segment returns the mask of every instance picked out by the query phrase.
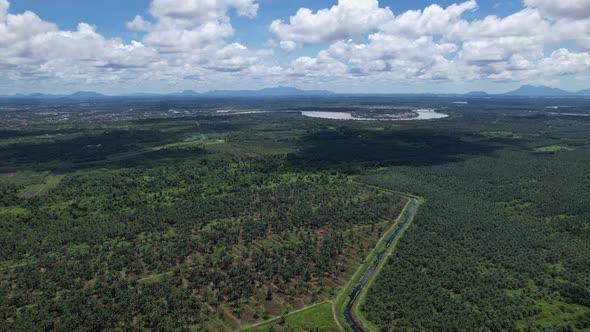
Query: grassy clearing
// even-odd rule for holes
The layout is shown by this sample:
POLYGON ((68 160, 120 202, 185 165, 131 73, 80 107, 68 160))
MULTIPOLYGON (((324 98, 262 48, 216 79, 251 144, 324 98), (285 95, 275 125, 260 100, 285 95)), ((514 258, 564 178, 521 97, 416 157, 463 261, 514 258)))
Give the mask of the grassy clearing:
POLYGON ((534 203, 530 202, 524 202, 520 200, 512 200, 514 201, 506 202, 497 202, 496 204, 505 208, 507 208, 515 210, 520 210, 525 209, 529 207, 534 203))
POLYGON ((575 149, 566 146, 560 145, 550 145, 548 146, 538 147, 533 149, 535 152, 544 153, 551 153, 567 151, 572 151, 575 149))
POLYGON ((556 263, 547 263, 545 264, 548 271, 557 274, 562 274, 567 271, 566 270, 562 263, 558 262, 556 263))
POLYGON ((291 153, 296 152, 296 146, 291 143, 271 140, 267 141, 256 141, 252 140, 247 142, 224 142, 227 144, 220 144, 208 145, 207 148, 215 152, 232 154, 241 153, 253 153, 261 155, 267 155, 291 153))
POLYGON ((590 312, 590 308, 574 304, 569 304, 564 302, 556 301, 549 302, 545 301, 538 301, 534 307, 541 311, 537 314, 525 320, 521 320, 517 322, 516 327, 521 330, 526 330, 528 325, 538 326, 548 328, 552 328, 575 321, 578 317, 590 312))
POLYGON ((514 138, 514 133, 509 131, 496 131, 492 132, 481 132, 480 135, 481 135, 488 138, 514 138))
MULTIPOLYGON (((568 323, 574 323, 578 317, 590 313, 590 308, 579 305, 563 302, 556 299, 552 300, 541 300, 536 302, 532 307, 536 309, 538 313, 530 317, 516 322, 516 329, 526 331, 529 326, 551 330, 568 323)), ((506 294, 512 297, 527 297, 526 292, 531 293, 538 292, 540 288, 535 283, 531 278, 528 283, 527 287, 523 289, 519 289, 505 290, 506 294)), ((546 264, 548 270, 558 273, 563 273, 566 269, 559 263, 554 264, 546 264)), ((583 331, 588 331, 588 329, 584 329, 583 331)))
POLYGON ((10 207, 0 207, 0 215, 6 215, 15 218, 21 216, 25 216, 29 214, 29 212, 27 209, 17 206, 12 206, 10 207))
POLYGON ((271 328, 276 329, 283 329, 290 328, 290 331, 341 331, 333 318, 332 307, 332 303, 326 302, 305 309, 286 316, 279 317, 271 321, 264 324, 243 329, 243 331, 258 332, 269 331, 271 328))
POLYGON ((170 272, 166 272, 159 274, 153 275, 137 280, 138 283, 147 283, 156 282, 160 281, 169 276, 173 275, 173 271, 168 271, 170 272))
POLYGON ((576 218, 576 215, 561 214, 557 214, 559 215, 545 217, 544 220, 547 222, 553 222, 553 221, 557 222, 574 218, 576 218))
POLYGON ((20 171, 9 173, 3 173, 1 179, 7 183, 13 184, 18 187, 27 187, 31 186, 45 182, 47 177, 52 173, 48 172, 36 172, 27 170, 25 171, 20 171))
POLYGON ((58 186, 65 176, 66 175, 60 174, 62 175, 56 175, 50 174, 43 179, 43 183, 39 183, 27 186, 21 192, 21 196, 24 198, 32 198, 37 196, 42 195, 49 191, 49 190, 58 186))
POLYGON ((333 318, 332 309, 332 303, 325 303, 315 307, 299 312, 286 318, 286 323, 297 330, 299 329, 304 330, 310 330, 315 329, 321 331, 337 331, 338 327, 333 318))
POLYGON ((29 258, 24 258, 20 260, 11 260, 1 261, 0 264, 0 271, 4 271, 8 269, 11 269, 23 266, 25 266, 33 264, 37 261, 36 259, 32 257, 27 257, 29 258))

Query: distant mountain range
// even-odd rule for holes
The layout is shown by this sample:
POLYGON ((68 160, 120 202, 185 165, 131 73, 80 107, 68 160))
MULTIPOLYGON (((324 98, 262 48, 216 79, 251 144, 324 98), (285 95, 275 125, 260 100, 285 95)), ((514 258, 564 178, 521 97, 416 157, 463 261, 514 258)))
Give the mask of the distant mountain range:
MULTIPOLYGON (((59 95, 35 93, 31 94, 18 94, 9 96, 5 95, 0 97, 6 99, 61 99, 84 100, 93 100, 127 98, 148 99, 184 99, 207 98, 227 98, 232 97, 245 98, 268 97, 326 97, 338 95, 336 93, 325 90, 303 90, 292 87, 282 86, 271 88, 266 88, 258 90, 216 90, 203 93, 199 93, 191 90, 186 90, 179 93, 167 94, 139 93, 111 96, 89 91, 81 91, 68 95, 59 95)), ((463 94, 445 94, 427 93, 405 94, 389 94, 392 95, 416 95, 429 96, 477 98, 496 97, 590 97, 590 88, 576 92, 570 92, 565 90, 543 86, 525 85, 516 90, 500 94, 489 94, 483 91, 474 91, 463 94)), ((369 94, 346 94, 349 95, 371 95, 369 94)))
POLYGON ((286 87, 282 86, 273 88, 266 88, 259 90, 218 90, 200 93, 190 90, 186 90, 180 93, 166 94, 138 93, 110 96, 95 92, 81 91, 68 95, 40 94, 42 93, 24 94, 19 94, 8 96, 0 96, 0 98, 37 99, 65 99, 88 100, 93 100, 119 98, 169 98, 173 99, 192 98, 223 97, 295 97, 308 97, 331 96, 336 94, 326 90, 303 90, 292 87, 286 87))
POLYGON ((571 92, 557 88, 554 88, 543 86, 523 85, 519 89, 503 94, 509 96, 518 96, 541 97, 545 97, 568 96, 590 96, 590 89, 587 89, 576 92, 571 92))
POLYGON ((325 90, 301 90, 293 87, 289 87, 281 86, 282 87, 271 88, 267 88, 259 90, 218 90, 209 92, 204 95, 210 96, 229 97, 253 97, 264 96, 268 97, 279 96, 327 96, 336 95, 333 92, 325 90))
MULTIPOLYGON (((572 92, 556 88, 542 86, 524 85, 513 91, 500 94, 489 94, 483 91, 474 91, 463 94, 447 94, 447 96, 481 97, 492 97, 490 96, 499 97, 590 97, 590 89, 581 90, 576 92, 572 92)), ((442 94, 437 94, 440 96, 445 96, 442 94)))

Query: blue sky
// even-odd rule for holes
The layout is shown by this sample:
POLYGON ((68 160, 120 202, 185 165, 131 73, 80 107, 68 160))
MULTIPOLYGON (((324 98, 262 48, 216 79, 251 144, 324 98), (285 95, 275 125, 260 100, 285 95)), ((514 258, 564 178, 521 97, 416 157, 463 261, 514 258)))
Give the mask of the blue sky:
MULTIPOLYGON (((138 14, 149 16, 150 0, 132 0, 128 1, 114 0, 89 1, 71 0, 54 0, 50 1, 28 0, 11 1, 11 11, 17 13, 29 10, 34 12, 45 20, 56 23, 63 30, 75 30, 78 22, 85 22, 95 25, 100 33, 107 37, 121 37, 128 41, 137 38, 137 34, 126 30, 126 22, 138 14)), ((296 1, 288 0, 261 0, 257 18, 253 20, 248 18, 242 18, 233 13, 229 13, 236 30, 235 40, 254 46, 260 46, 269 39, 273 37, 267 28, 274 19, 287 19, 302 7, 318 10, 338 4, 338 0, 300 0, 296 1)), ((522 8, 522 1, 479 1, 479 11, 467 13, 466 18, 482 18, 488 15, 498 15, 505 16, 522 8)), ((383 0, 379 2, 382 7, 390 7, 395 14, 409 10, 420 10, 432 4, 437 4, 445 7, 457 2, 452 0, 440 1, 414 0, 409 1, 383 0)))
POLYGON ((0 1, 0 94, 37 92, 59 93, 81 90, 93 90, 109 93, 141 91, 168 92, 190 89, 196 90, 257 88, 282 84, 306 88, 323 88, 343 92, 462 92, 476 90, 500 92, 525 84, 551 85, 571 90, 590 88, 590 1, 510 0, 500 1, 313 0, 286 1, 282 0, 134 0, 130 1, 20 0, 0 1))

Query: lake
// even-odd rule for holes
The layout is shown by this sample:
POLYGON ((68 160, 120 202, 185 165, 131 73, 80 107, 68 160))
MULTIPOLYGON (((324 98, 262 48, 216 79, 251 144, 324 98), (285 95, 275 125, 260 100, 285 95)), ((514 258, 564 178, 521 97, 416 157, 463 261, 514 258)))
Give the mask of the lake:
POLYGON ((353 117, 351 113, 343 112, 317 111, 303 111, 300 113, 304 116, 315 118, 331 119, 340 120, 352 120, 373 121, 380 120, 391 121, 414 120, 428 120, 445 118, 449 116, 448 114, 440 113, 432 109, 419 109, 411 111, 418 114, 418 117, 406 118, 376 119, 370 118, 361 118, 353 117))

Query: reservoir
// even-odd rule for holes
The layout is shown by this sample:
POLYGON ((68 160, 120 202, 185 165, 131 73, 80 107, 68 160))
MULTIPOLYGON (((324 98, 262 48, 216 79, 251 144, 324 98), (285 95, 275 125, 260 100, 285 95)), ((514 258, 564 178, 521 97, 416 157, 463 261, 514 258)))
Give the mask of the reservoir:
POLYGON ((367 118, 353 117, 351 113, 345 112, 316 111, 303 111, 300 113, 304 116, 315 118, 331 119, 340 120, 352 120, 373 121, 380 120, 391 121, 426 120, 439 119, 448 117, 448 114, 440 113, 432 109, 418 109, 411 112, 415 113, 419 115, 417 117, 405 118, 396 117, 375 119, 376 118, 367 118))

